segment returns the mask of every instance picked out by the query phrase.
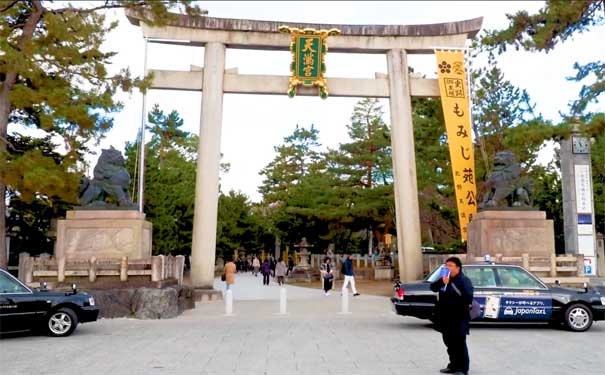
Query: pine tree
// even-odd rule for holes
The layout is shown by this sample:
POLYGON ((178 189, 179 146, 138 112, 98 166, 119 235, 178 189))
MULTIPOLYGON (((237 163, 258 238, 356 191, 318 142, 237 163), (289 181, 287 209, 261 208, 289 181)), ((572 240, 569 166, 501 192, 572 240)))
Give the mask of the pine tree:
MULTIPOLYGON (((605 0, 570 1, 566 0, 547 0, 544 7, 535 14, 530 15, 525 11, 520 11, 513 15, 507 15, 510 23, 506 29, 489 31, 480 39, 484 47, 495 49, 501 53, 506 51, 508 45, 513 45, 517 50, 522 49, 530 51, 550 51, 559 43, 564 42, 575 34, 585 32, 598 25, 605 25, 605 0)), ((579 115, 584 111, 589 103, 598 101, 599 96, 605 91, 605 62, 598 60, 583 65, 575 63, 576 74, 571 80, 582 81, 590 77, 588 84, 584 84, 579 94, 579 99, 571 105, 571 115, 579 115)))
POLYGON ((264 168, 259 173, 265 177, 262 184, 259 188, 259 192, 263 194, 264 200, 267 204, 281 201, 287 198, 289 189, 300 183, 302 178, 308 175, 313 167, 320 159, 320 154, 318 149, 321 145, 318 141, 318 131, 312 124, 310 128, 300 127, 297 124, 294 132, 290 135, 284 138, 284 143, 274 148, 277 154, 275 158, 264 168))
MULTIPOLYGON (((5 1, 0 6, 0 84, 0 195, 4 198, 9 169, 20 177, 28 172, 27 167, 32 164, 45 163, 49 174, 59 174, 71 169, 79 168, 81 146, 92 140, 98 140, 112 125, 111 113, 121 108, 121 104, 114 100, 114 94, 119 90, 131 91, 135 86, 143 89, 149 85, 149 77, 142 79, 133 78, 127 69, 111 76, 106 68, 115 52, 102 52, 101 46, 107 33, 117 27, 116 23, 106 24, 102 10, 117 8, 137 9, 143 11, 151 24, 162 25, 171 17, 167 10, 179 3, 188 14, 201 14, 200 9, 186 1, 161 1, 110 0, 87 7, 86 3, 68 4, 64 7, 49 1, 31 0, 27 1, 5 1), (22 155, 23 160, 11 159, 12 167, 7 167, 7 138, 9 122, 43 130, 48 135, 61 137, 66 150, 64 162, 60 165, 49 163, 41 154, 29 153, 22 155), (25 168, 15 172, 17 165, 25 168)), ((5 199, 0 200, 0 249, 5 249, 5 199)), ((49 196, 57 193, 55 185, 50 186, 42 178, 36 179, 38 186, 31 188, 49 196)), ((5 251, 0 251, 0 267, 6 267, 5 251)))
POLYGON ((544 139, 537 140, 534 144, 523 142, 516 144, 511 144, 506 138, 511 129, 521 124, 530 122, 535 120, 542 121, 540 115, 536 115, 534 111, 535 106, 531 102, 529 95, 526 90, 518 88, 505 78, 503 73, 497 65, 494 56, 490 54, 487 66, 473 72, 473 119, 472 126, 476 139, 476 143, 481 162, 478 166, 477 176, 484 179, 491 171, 494 156, 497 152, 512 148, 518 158, 527 166, 533 165, 539 149, 544 139))

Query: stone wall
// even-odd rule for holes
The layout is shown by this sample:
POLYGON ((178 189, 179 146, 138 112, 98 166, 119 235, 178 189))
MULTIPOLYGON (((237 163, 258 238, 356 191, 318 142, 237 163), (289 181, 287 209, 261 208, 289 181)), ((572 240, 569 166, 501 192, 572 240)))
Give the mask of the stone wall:
POLYGON ((159 289, 146 287, 138 288, 128 288, 97 290, 86 291, 93 296, 96 304, 100 310, 99 318, 115 318, 126 317, 142 319, 164 319, 173 318, 179 315, 184 311, 195 307, 194 297, 192 288, 180 285, 176 285, 159 289))

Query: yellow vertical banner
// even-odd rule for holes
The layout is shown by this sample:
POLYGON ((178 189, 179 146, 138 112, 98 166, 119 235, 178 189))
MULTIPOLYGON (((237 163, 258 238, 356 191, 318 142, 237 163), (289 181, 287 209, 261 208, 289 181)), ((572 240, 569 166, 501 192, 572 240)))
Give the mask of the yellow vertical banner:
POLYGON ((436 50, 438 80, 446 128, 452 168, 454 185, 462 239, 466 241, 467 237, 467 226, 477 211, 477 206, 474 157, 470 121, 470 105, 463 51, 458 50, 452 51, 442 51, 436 50))

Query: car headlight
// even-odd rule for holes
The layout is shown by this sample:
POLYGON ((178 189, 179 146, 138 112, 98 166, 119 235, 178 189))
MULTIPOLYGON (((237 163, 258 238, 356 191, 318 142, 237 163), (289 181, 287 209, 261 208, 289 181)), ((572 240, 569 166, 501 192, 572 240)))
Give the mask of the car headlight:
POLYGON ((89 297, 88 300, 90 306, 95 306, 95 302, 93 297, 89 297))
POLYGON ((605 297, 600 297, 600 298, 602 305, 605 305, 605 297))

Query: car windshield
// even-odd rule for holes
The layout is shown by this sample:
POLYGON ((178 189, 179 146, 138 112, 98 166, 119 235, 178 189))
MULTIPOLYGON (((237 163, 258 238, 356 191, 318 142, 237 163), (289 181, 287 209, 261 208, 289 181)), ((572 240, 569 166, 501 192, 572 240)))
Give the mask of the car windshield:
POLYGON ((5 294, 10 293, 26 293, 29 291, 25 287, 4 273, 0 271, 0 292, 5 294))

